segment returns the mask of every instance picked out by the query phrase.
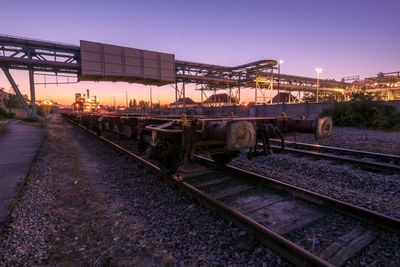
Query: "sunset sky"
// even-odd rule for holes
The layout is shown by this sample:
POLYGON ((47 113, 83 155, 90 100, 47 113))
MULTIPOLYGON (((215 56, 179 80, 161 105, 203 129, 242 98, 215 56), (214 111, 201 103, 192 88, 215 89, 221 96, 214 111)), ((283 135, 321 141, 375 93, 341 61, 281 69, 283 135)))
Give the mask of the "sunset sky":
MULTIPOLYGON (((262 59, 280 59, 285 60, 280 72, 287 74, 316 77, 315 67, 322 67, 321 79, 332 78, 339 80, 345 76, 359 75, 363 77, 375 76, 379 71, 388 72, 400 70, 400 33, 399 0, 363 1, 348 0, 324 1, 291 1, 287 0, 275 1, 224 1, 160 1, 90 1, 43 1, 6 1, 1 5, 0 34, 47 40, 78 45, 80 40, 87 40, 175 54, 176 59, 214 64, 232 66, 262 59)), ((72 104, 75 93, 90 89, 91 94, 99 96, 101 104, 110 104, 114 95, 118 105, 125 105, 125 90, 130 99, 149 99, 149 87, 136 84, 103 82, 80 82, 82 83, 58 86, 52 85, 37 85, 37 99, 52 99, 63 104, 72 104)), ((174 90, 170 85, 162 87, 153 87, 153 102, 170 103, 174 101, 174 90)), ((13 71, 14 77, 24 93, 29 93, 28 73, 20 71, 13 71)), ((189 86, 186 95, 199 102, 201 93, 189 86)), ((253 100, 254 91, 246 88, 242 93, 242 101, 253 100)), ((0 71, 0 86, 8 90, 11 86, 0 71)))

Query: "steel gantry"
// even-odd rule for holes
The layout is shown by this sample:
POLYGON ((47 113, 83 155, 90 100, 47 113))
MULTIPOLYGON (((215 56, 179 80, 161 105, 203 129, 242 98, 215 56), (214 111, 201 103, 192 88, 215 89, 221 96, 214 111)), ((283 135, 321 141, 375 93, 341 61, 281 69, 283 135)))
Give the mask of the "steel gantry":
MULTIPOLYGON (((185 83, 194 83, 201 86, 197 90, 201 90, 202 104, 204 96, 205 98, 215 95, 218 90, 226 90, 228 93, 228 100, 232 104, 239 104, 241 95, 240 90, 244 87, 248 87, 256 89, 256 95, 255 100, 261 99, 265 102, 265 97, 257 97, 257 92, 264 96, 266 95, 266 90, 273 88, 273 82, 272 82, 274 70, 276 70, 277 61, 273 60, 262 60, 233 67, 222 66, 177 60, 175 63, 176 65, 176 80, 185 83), (257 81, 262 79, 270 81, 266 87, 265 82, 257 83, 257 81), (232 103, 233 98, 238 103, 232 103), (207 94, 208 91, 212 94, 207 94)), ((211 101, 208 105, 214 105, 211 101)))
POLYGON ((279 85, 279 90, 292 91, 297 91, 300 98, 300 92, 314 92, 318 89, 321 93, 332 93, 345 95, 360 90, 371 92, 385 93, 388 99, 394 99, 395 94, 400 92, 400 72, 380 73, 377 77, 367 78, 363 81, 356 79, 352 82, 345 79, 341 81, 304 77, 284 74, 274 75, 278 62, 274 60, 261 60, 232 67, 192 62, 174 59, 174 55, 141 50, 84 41, 90 47, 96 46, 101 48, 97 55, 87 51, 83 54, 82 47, 73 45, 10 36, 0 35, 0 67, 21 102, 29 117, 36 118, 35 94, 35 75, 46 73, 58 77, 65 75, 73 75, 79 79, 97 81, 101 80, 124 81, 149 85, 164 85, 170 83, 175 90, 176 105, 185 105, 186 91, 186 84, 196 84, 196 89, 201 91, 202 98, 206 97, 209 92, 215 96, 218 90, 226 90, 229 94, 228 100, 230 105, 240 103, 242 87, 255 89, 255 103, 272 103, 272 90, 279 85), (26 103, 19 89, 10 72, 11 69, 28 71, 30 84, 30 105, 26 103), (83 63, 90 65, 91 58, 97 58, 96 66, 98 73, 83 67, 83 63), (136 72, 140 77, 129 79, 124 75, 130 75, 136 72), (94 75, 92 79, 90 75, 85 76, 83 70, 94 75), (85 60, 81 59, 84 54, 86 56, 85 60), (108 77, 109 73, 114 76, 108 77), (174 76, 169 76, 171 72, 174 76))
POLYGON ((0 35, 0 66, 5 75, 20 101, 29 118, 36 118, 35 93, 35 85, 34 76, 36 71, 45 72, 50 72, 56 74, 61 73, 78 74, 80 69, 79 58, 79 47, 65 44, 13 37, 0 35), (25 70, 29 72, 30 96, 30 105, 27 104, 10 72, 10 69, 25 70))
POLYGON ((363 89, 365 92, 376 93, 381 93, 386 100, 394 100, 396 96, 400 96, 400 71, 398 72, 392 72, 384 73, 382 72, 378 73, 376 77, 372 77, 366 78, 362 81, 356 81, 354 84, 355 87, 363 89))

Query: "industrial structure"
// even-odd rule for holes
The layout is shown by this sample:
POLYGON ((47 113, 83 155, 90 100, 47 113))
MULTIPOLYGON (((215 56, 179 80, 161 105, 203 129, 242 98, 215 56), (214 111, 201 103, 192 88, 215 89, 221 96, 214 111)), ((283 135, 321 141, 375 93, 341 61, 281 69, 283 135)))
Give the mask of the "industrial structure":
POLYGON ((399 72, 389 73, 381 73, 376 77, 367 78, 363 81, 356 80, 352 82, 345 80, 341 81, 318 79, 284 74, 280 74, 280 63, 274 60, 261 60, 233 67, 223 66, 176 60, 175 55, 170 54, 91 42, 81 41, 79 46, 8 36, 0 36, 0 66, 21 102, 29 117, 36 117, 35 98, 35 75, 52 75, 58 77, 64 75, 67 79, 76 77, 80 80, 91 81, 121 81, 159 86, 170 84, 175 88, 175 95, 177 107, 181 102, 184 108, 186 102, 177 100, 186 98, 185 85, 189 83, 196 85, 196 89, 201 91, 202 102, 218 91, 223 90, 227 92, 231 99, 237 99, 240 104, 241 94, 241 88, 254 88, 254 103, 259 104, 272 103, 273 99, 272 93, 275 88, 279 90, 301 92, 312 92, 328 94, 338 94, 348 97, 350 93, 362 90, 383 95, 389 100, 394 99, 395 95, 400 89, 400 81, 399 72), (10 69, 27 70, 29 74, 31 101, 30 107, 24 100, 15 81, 10 73, 10 69))
POLYGON ((271 154, 271 149, 269 143, 269 138, 280 138, 282 151, 284 147, 284 136, 305 133, 313 133, 316 139, 330 137, 332 129, 332 119, 328 117, 312 119, 307 119, 299 117, 253 117, 249 118, 233 117, 217 117, 211 118, 204 116, 189 116, 185 114, 181 116, 139 115, 128 115, 89 113, 78 113, 64 113, 63 116, 84 126, 99 135, 109 132, 137 141, 137 149, 143 152, 147 150, 149 157, 159 161, 161 168, 170 174, 174 173, 180 165, 183 172, 194 172, 198 171, 192 164, 197 153, 210 153, 211 157, 219 164, 224 165, 239 155, 241 151, 250 149, 247 155, 250 160, 255 156, 271 154), (259 152, 258 145, 262 141, 263 150, 259 152))
POLYGON ((95 96, 90 97, 89 90, 88 88, 87 90, 87 94, 75 93, 75 101, 72 106, 72 110, 74 111, 83 112, 88 112, 97 110, 99 107, 99 103, 97 97, 95 96))

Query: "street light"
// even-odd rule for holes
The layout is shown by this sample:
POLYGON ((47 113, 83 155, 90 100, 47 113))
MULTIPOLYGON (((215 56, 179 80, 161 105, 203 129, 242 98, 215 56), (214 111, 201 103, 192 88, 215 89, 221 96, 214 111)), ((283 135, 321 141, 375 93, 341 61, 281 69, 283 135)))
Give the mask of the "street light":
POLYGON ((278 90, 277 88, 278 92, 278 98, 277 100, 279 105, 280 103, 280 91, 279 93, 280 89, 280 68, 281 64, 285 63, 284 62, 283 60, 279 60, 278 63, 278 90))
POLYGON ((317 73, 317 90, 316 101, 318 104, 319 94, 319 75, 321 71, 322 73, 322 68, 317 68, 315 69, 317 73))

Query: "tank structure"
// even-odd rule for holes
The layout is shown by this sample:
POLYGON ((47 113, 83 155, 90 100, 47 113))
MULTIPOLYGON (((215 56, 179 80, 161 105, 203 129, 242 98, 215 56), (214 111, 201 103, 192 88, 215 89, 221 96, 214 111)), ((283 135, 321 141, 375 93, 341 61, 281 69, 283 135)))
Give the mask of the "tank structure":
POLYGON ((224 117, 188 116, 184 114, 180 116, 140 115, 111 115, 97 114, 67 113, 63 115, 100 135, 105 132, 112 132, 122 137, 136 140, 138 152, 147 152, 148 157, 158 161, 162 169, 169 174, 174 173, 178 167, 186 165, 195 159, 195 155, 209 153, 217 165, 223 165, 228 163, 242 151, 246 152, 249 159, 259 155, 270 154, 269 138, 278 138, 282 141, 280 150, 284 149, 284 136, 307 133, 314 134, 316 138, 324 138, 330 136, 332 129, 332 121, 330 117, 311 119, 306 119, 299 117, 288 117, 284 116, 278 117, 224 117), (261 146, 261 150, 257 149, 261 146))

